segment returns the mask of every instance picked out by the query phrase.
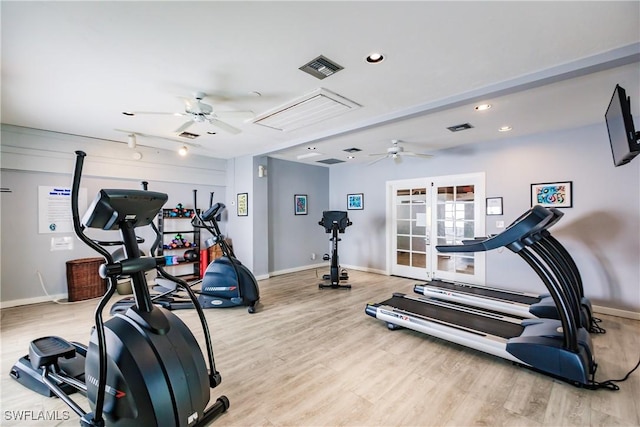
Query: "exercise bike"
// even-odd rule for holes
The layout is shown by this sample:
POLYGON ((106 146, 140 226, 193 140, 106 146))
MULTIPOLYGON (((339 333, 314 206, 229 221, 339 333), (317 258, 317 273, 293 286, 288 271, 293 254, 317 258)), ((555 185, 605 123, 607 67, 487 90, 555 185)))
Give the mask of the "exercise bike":
POLYGON ((202 214, 197 213, 192 220, 192 226, 204 228, 211 233, 212 237, 206 240, 205 244, 207 248, 218 245, 223 255, 210 263, 203 276, 200 290, 198 294, 198 301, 203 308, 218 308, 238 306, 247 306, 248 313, 254 313, 259 300, 259 290, 257 282, 250 270, 237 259, 232 249, 221 232, 218 224, 218 220, 225 209, 225 205, 219 202, 214 204, 202 214))
POLYGON ((108 288, 95 310, 95 323, 88 346, 68 342, 60 337, 48 336, 31 341, 28 355, 21 358, 11 370, 11 377, 32 390, 61 399, 78 415, 82 426, 201 426, 209 423, 229 407, 229 400, 222 395, 209 407, 210 390, 221 383, 221 377, 215 366, 211 340, 206 320, 194 293, 186 283, 164 272, 165 257, 142 257, 135 234, 135 228, 149 225, 167 200, 167 194, 150 191, 101 189, 81 221, 78 212, 78 194, 85 153, 77 150, 71 197, 74 230, 79 239, 102 255, 106 262, 100 268, 100 277, 107 278, 108 288), (152 304, 144 273, 155 268, 164 277, 174 281, 186 291, 192 300, 204 332, 208 365, 193 334, 179 318, 169 311, 152 304), (124 313, 103 322, 102 312, 116 289, 116 277, 130 275, 136 303, 124 313), (119 231, 127 258, 116 262, 110 253, 84 233, 85 228, 119 231), (87 413, 69 395, 78 390, 87 397, 92 412, 87 413))
MULTIPOLYGON (((330 274, 323 275, 323 280, 329 280, 329 284, 320 283, 318 288, 350 289, 352 285, 341 285, 340 282, 348 280, 348 273, 339 266, 338 257, 338 242, 342 240, 338 237, 338 233, 344 233, 346 228, 353 224, 349 220, 346 211, 324 211, 323 216, 319 224, 324 227, 326 233, 332 233, 330 240, 332 243, 332 250, 330 270, 330 274)), ((323 257, 324 261, 329 260, 329 255, 325 254, 323 257)))

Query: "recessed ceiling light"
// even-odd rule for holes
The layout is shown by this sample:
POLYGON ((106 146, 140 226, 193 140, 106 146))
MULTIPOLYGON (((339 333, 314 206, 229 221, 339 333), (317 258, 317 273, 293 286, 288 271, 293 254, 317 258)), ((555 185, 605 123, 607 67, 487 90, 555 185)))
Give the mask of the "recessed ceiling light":
POLYGON ((127 111, 123 111, 122 114, 128 116, 135 116, 135 113, 127 111))
POLYGON ((499 132, 507 132, 512 130, 512 127, 510 126, 503 126, 498 129, 499 132))
POLYGON ((347 159, 355 159, 355 156, 347 156, 347 159))
POLYGON ((380 53, 376 52, 373 52, 366 57, 366 61, 369 63, 378 63, 383 61, 384 60, 384 56, 380 53))
POLYGON ((316 150, 316 147, 312 146, 306 148, 309 150, 316 150))
POLYGON ((178 151, 179 155, 184 156, 186 156, 188 151, 188 150, 187 146, 182 146, 178 151))
POLYGON ((475 106, 475 110, 480 111, 482 111, 487 110, 491 108, 491 104, 482 104, 475 106))

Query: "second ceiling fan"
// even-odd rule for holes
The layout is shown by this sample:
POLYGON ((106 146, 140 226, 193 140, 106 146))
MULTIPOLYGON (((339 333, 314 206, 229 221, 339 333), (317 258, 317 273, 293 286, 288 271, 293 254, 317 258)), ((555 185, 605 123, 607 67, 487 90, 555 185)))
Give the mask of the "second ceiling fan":
POLYGON ((425 158, 429 158, 433 157, 432 155, 423 153, 416 153, 404 150, 404 147, 399 144, 403 142, 397 139, 391 140, 392 144, 391 147, 387 148, 387 153, 370 154, 370 156, 379 156, 379 158, 369 163, 371 165, 380 161, 384 159, 389 158, 393 159, 396 163, 400 162, 403 156, 407 156, 425 158))

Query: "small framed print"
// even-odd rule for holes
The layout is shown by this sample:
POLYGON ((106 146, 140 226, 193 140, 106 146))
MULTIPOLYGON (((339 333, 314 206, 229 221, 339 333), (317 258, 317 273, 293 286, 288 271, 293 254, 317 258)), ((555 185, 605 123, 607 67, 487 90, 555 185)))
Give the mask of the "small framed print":
POLYGON ((348 194, 347 197, 347 209, 350 210, 363 210, 364 206, 363 205, 363 193, 358 193, 356 194, 348 194))
POLYGON ((503 201, 502 197, 491 197, 486 199, 486 215, 503 215, 503 201))
POLYGON ((564 182, 542 183, 531 184, 531 206, 538 205, 545 207, 568 208, 572 208, 572 181, 566 181, 564 182))
POLYGON ((237 194, 237 215, 240 216, 248 216, 248 193, 241 193, 237 194))
POLYGON ((294 195, 294 211, 295 215, 307 215, 308 211, 307 195, 303 195, 298 194, 294 195))

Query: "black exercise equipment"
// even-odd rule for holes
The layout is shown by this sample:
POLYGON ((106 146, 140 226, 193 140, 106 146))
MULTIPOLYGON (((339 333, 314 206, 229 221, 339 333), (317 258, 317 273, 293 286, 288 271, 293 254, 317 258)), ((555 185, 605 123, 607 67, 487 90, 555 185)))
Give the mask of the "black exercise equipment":
POLYGON ((223 255, 209 264, 202 278, 200 291, 198 293, 198 301, 203 308, 220 308, 238 306, 247 306, 248 313, 254 313, 258 304, 260 296, 257 282, 250 270, 237 259, 232 249, 219 229, 218 220, 225 209, 224 203, 215 203, 202 214, 197 214, 192 221, 193 226, 206 228, 213 236, 205 241, 208 248, 218 244, 223 255))
POLYGON ((566 281, 558 277, 562 269, 552 265, 555 261, 553 257, 534 252, 529 247, 534 243, 526 238, 544 228, 555 217, 552 212, 537 205, 524 214, 503 232, 489 238, 466 242, 462 245, 438 245, 437 250, 444 253, 487 251, 501 247, 506 247, 520 256, 535 272, 547 288, 557 307, 560 319, 515 319, 501 313, 432 298, 413 297, 397 293, 390 299, 377 304, 368 304, 365 310, 366 314, 385 321, 389 329, 404 327, 473 348, 514 362, 582 387, 591 388, 604 387, 614 389, 613 385, 595 383, 596 365, 590 336, 580 322, 580 302, 576 293, 566 281))
MULTIPOLYGON (((460 282, 456 282, 439 279, 434 279, 422 284, 414 285, 414 292, 430 297, 478 307, 489 310, 493 310, 514 316, 526 318, 542 318, 559 319, 559 312, 550 294, 540 294, 528 293, 460 282)), ((530 230, 530 235, 522 237, 537 255, 550 259, 549 267, 553 269, 558 280, 563 280, 580 301, 581 316, 580 321, 583 327, 593 333, 605 333, 604 329, 599 324, 601 320, 593 316, 591 302, 585 296, 581 276, 575 262, 564 246, 550 234, 549 228, 557 223, 564 215, 559 209, 549 208, 553 218, 544 227, 530 230)), ((487 238, 476 238, 475 240, 463 241, 464 244, 474 243, 487 238)))
POLYGON ((230 406, 226 396, 219 397, 209 408, 210 390, 220 384, 222 378, 215 368, 211 339, 204 314, 196 301, 196 297, 185 282, 168 274, 162 268, 165 257, 142 257, 134 234, 135 228, 149 225, 167 200, 167 194, 147 191, 104 189, 100 191, 81 221, 78 212, 78 193, 85 153, 77 150, 72 190, 72 214, 75 232, 82 241, 102 255, 106 262, 100 268, 100 275, 108 280, 108 289, 95 310, 95 323, 88 346, 68 342, 58 337, 44 337, 31 342, 28 355, 21 358, 11 371, 11 376, 24 385, 43 394, 57 396, 79 415, 81 426, 205 426, 230 406), (194 336, 184 323, 171 312, 154 305, 151 300, 144 273, 154 268, 165 278, 173 280, 185 289, 194 303, 203 329, 209 368, 194 336), (123 314, 118 314, 104 323, 102 317, 103 310, 116 289, 116 278, 122 275, 130 275, 136 303, 123 314), (119 231, 127 258, 116 262, 111 254, 84 233, 85 227, 119 231), (66 394, 78 390, 87 397, 92 413, 87 413, 66 394))
MULTIPOLYGON (((323 276, 323 280, 329 280, 329 284, 323 283, 319 284, 319 288, 350 289, 352 285, 341 285, 340 281, 348 280, 348 273, 340 267, 338 259, 338 242, 342 239, 338 238, 338 233, 345 233, 345 228, 353 224, 349 219, 346 211, 323 211, 323 216, 319 224, 324 227, 326 233, 332 233, 330 240, 332 243, 332 250, 330 270, 330 274, 323 276)), ((323 259, 328 260, 328 255, 324 255, 323 259)))

